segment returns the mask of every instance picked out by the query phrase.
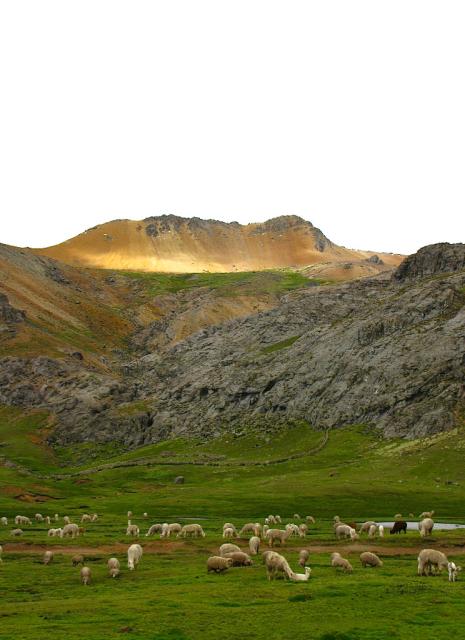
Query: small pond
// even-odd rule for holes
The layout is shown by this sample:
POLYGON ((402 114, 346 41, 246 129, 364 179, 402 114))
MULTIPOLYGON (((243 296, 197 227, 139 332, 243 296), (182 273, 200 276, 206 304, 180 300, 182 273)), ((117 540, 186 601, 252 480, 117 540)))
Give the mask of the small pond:
MULTIPOLYGON (((465 529, 465 524, 446 523, 434 522, 434 530, 444 530, 465 529)), ((407 521, 407 530, 414 530, 418 531, 418 521, 407 521)), ((392 527, 395 522, 378 522, 382 525, 387 529, 392 527)))

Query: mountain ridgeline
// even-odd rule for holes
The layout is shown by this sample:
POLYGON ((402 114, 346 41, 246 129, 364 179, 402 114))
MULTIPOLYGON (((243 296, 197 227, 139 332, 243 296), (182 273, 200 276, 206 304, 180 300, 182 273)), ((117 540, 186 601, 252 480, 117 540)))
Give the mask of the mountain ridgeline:
POLYGON ((295 268, 317 265, 338 265, 343 271, 344 279, 351 279, 350 267, 354 262, 361 275, 375 274, 377 265, 397 266, 401 260, 401 256, 389 254, 375 254, 369 251, 350 250, 333 243, 317 228, 307 221, 297 216, 283 216, 263 222, 244 225, 197 218, 184 218, 172 215, 164 215, 139 221, 117 220, 91 228, 78 236, 53 247, 35 250, 40 254, 71 265, 134 271, 181 273, 222 272, 238 272, 290 267, 295 268))
MULTIPOLYGON (((45 411, 51 416, 45 437, 53 444, 118 441, 130 448, 179 436, 209 439, 225 431, 241 434, 248 429, 271 430, 300 420, 321 431, 361 423, 387 437, 417 438, 443 431, 463 423, 465 403, 465 244, 439 244, 426 247, 393 267, 370 255, 357 258, 378 267, 369 276, 345 282, 311 277, 311 263, 298 270, 234 271, 223 273, 155 273, 96 268, 73 264, 70 258, 62 262, 32 250, 0 246, 0 404, 45 411)), ((321 253, 339 250, 307 222, 312 250, 321 253), (322 243, 315 249, 317 235, 322 243)), ((262 224, 284 237, 295 232, 293 219, 262 224)), ((150 240, 161 235, 159 218, 150 236, 146 227, 137 232, 150 240)))

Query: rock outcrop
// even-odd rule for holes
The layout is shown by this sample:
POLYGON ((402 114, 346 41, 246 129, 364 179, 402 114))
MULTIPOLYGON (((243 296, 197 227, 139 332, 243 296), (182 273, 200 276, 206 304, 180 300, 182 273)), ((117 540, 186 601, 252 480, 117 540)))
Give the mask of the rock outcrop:
POLYGON ((9 325, 20 322, 23 322, 26 316, 25 311, 17 309, 11 306, 7 296, 1 293, 0 294, 0 327, 2 323, 9 325))
POLYGON ((428 277, 440 274, 454 273, 465 269, 465 245, 461 243, 454 244, 444 243, 440 243, 424 247, 404 260, 394 273, 393 278, 398 281, 405 281, 428 277))

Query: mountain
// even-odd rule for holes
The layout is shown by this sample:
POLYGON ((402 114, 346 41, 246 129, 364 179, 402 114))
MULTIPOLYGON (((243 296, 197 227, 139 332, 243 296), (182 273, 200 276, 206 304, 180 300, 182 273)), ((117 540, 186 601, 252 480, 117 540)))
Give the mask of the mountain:
POLYGON ((205 326, 220 324, 233 318, 252 314, 276 306, 283 294, 292 289, 309 285, 309 280, 305 276, 291 271, 219 274, 153 274, 113 271, 75 267, 36 254, 28 250, 0 244, 0 356, 16 355, 30 357, 41 355, 64 358, 77 351, 83 354, 88 365, 105 368, 107 363, 129 356, 129 339, 140 339, 151 325, 162 326, 157 338, 157 344, 173 344, 205 326))
POLYGON ((188 274, 130 273, 70 266, 24 249, 0 245, 0 404, 48 412, 51 420, 43 437, 56 444, 117 441, 130 448, 176 436, 200 436, 206 440, 224 431, 241 433, 251 426, 265 431, 292 420, 303 420, 319 430, 361 423, 385 436, 424 437, 462 424, 465 406, 465 245, 434 244, 407 258, 394 272, 384 271, 375 276, 342 283, 309 279, 301 272, 281 270, 247 273, 188 274))
POLYGON ((117 220, 94 227, 79 235, 56 246, 35 250, 37 254, 53 258, 70 265, 134 271, 185 273, 249 271, 288 267, 295 268, 318 264, 323 270, 319 277, 346 279, 368 275, 399 264, 403 256, 351 250, 335 245, 318 229, 309 222, 297 216, 283 216, 259 223, 245 225, 195 218, 184 218, 172 215, 144 219, 143 221, 117 220), (355 262, 355 272, 351 272, 355 262))

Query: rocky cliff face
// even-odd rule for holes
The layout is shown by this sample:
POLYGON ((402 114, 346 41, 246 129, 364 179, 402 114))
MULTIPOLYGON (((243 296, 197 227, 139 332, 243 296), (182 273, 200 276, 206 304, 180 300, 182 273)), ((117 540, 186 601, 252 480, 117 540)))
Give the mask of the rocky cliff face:
POLYGON ((376 428, 385 436, 420 437, 450 428, 463 418, 465 402, 465 245, 437 245, 425 248, 407 259, 392 276, 388 274, 340 285, 308 287, 285 295, 270 309, 206 326, 174 343, 166 340, 167 320, 150 322, 144 328, 136 327, 129 339, 129 350, 115 355, 112 367, 101 370, 77 359, 10 357, 0 360, 0 403, 29 407, 44 407, 56 416, 56 428, 50 439, 55 442, 98 441, 120 440, 132 447, 178 435, 211 437, 224 430, 242 430, 251 424, 259 426, 303 418, 316 428, 325 429, 361 422, 376 428))
POLYGON ((337 287, 320 287, 289 295, 280 306, 266 313, 231 322, 227 326, 211 328, 191 337, 163 355, 149 354, 134 362, 136 375, 145 381, 147 397, 155 398, 151 438, 156 439, 158 431, 181 434, 208 429, 218 430, 228 425, 259 424, 261 419, 302 418, 318 428, 331 428, 354 423, 366 423, 379 428, 385 436, 420 437, 451 427, 464 407, 465 353, 465 275, 464 271, 441 278, 419 279, 404 287, 387 280, 365 280, 337 287))
POLYGON ((394 274, 394 279, 398 281, 407 281, 439 274, 453 273, 465 269, 465 260, 464 245, 459 243, 455 244, 443 243, 427 246, 420 249, 417 253, 407 257, 399 267, 394 274))

